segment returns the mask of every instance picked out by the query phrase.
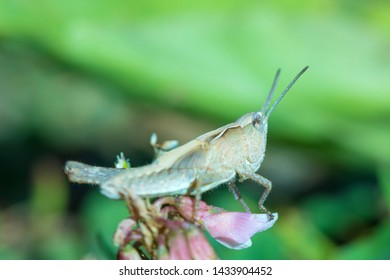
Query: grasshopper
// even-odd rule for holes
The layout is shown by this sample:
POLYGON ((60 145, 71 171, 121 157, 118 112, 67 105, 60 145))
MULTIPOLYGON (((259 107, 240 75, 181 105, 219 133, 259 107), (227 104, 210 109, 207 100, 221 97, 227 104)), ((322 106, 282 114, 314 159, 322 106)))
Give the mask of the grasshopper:
POLYGON ((265 155, 269 116, 293 85, 309 67, 304 67, 284 90, 268 111, 280 74, 280 68, 276 73, 271 89, 260 111, 247 113, 234 122, 202 135, 179 147, 175 141, 169 141, 167 145, 157 145, 157 137, 154 133, 151 138, 151 144, 156 154, 155 160, 150 164, 144 166, 126 169, 96 167, 73 161, 66 162, 65 171, 71 181, 81 183, 99 184, 102 194, 112 199, 124 199, 129 189, 141 197, 152 198, 171 195, 195 195, 196 201, 200 200, 201 194, 226 182, 238 201, 242 204, 246 211, 250 212, 249 208, 242 199, 234 182, 237 176, 240 182, 249 179, 266 188, 258 201, 259 208, 273 218, 272 214, 265 208, 264 203, 272 188, 272 182, 255 172, 260 168, 265 155))

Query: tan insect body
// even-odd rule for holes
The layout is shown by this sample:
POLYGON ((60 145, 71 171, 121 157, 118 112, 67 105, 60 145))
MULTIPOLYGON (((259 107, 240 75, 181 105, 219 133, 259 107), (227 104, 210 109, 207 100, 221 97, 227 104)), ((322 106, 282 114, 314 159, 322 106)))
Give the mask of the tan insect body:
POLYGON ((82 183, 93 183, 100 184, 101 192, 108 197, 114 199, 122 199, 130 189, 142 197, 157 197, 171 195, 194 195, 198 197, 203 193, 224 183, 228 183, 236 197, 249 212, 249 209, 243 202, 234 184, 234 180, 237 176, 240 180, 250 179, 266 188, 259 201, 259 208, 270 214, 266 209, 263 204, 272 187, 271 182, 257 173, 264 158, 269 115, 298 78, 309 68, 305 67, 293 80, 270 109, 268 108, 280 74, 280 69, 276 74, 272 88, 260 112, 252 112, 244 115, 234 122, 200 136, 184 145, 175 148, 176 142, 170 141, 168 151, 158 150, 156 142, 158 137, 152 134, 151 143, 155 149, 157 157, 151 164, 140 167, 122 169, 95 167, 72 161, 67 163, 65 170, 71 181, 82 183))

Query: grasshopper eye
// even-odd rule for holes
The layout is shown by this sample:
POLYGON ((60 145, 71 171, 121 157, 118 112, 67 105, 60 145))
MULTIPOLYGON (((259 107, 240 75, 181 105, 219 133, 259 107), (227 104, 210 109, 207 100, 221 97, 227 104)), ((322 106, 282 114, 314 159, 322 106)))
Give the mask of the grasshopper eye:
POLYGON ((255 128, 258 129, 260 125, 261 121, 261 115, 259 113, 255 113, 252 118, 252 123, 255 128))

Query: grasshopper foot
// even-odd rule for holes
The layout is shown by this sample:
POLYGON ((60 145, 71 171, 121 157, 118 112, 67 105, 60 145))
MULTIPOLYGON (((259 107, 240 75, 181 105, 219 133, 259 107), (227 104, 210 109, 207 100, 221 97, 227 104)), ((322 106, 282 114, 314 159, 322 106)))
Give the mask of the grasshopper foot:
POLYGON ((270 221, 274 219, 274 215, 268 210, 263 206, 265 205, 260 205, 259 203, 259 206, 260 210, 267 214, 269 218, 269 222, 270 221))

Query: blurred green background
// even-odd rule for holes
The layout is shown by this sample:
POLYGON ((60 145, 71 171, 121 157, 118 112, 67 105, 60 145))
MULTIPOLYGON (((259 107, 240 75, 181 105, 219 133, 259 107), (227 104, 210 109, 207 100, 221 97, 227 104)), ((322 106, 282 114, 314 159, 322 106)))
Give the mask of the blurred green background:
MULTIPOLYGON (((122 1, 44 1, 0 0, 0 259, 112 259, 115 253, 111 238, 119 221, 128 215, 124 203, 110 200, 100 195, 96 188, 68 183, 63 173, 65 160, 76 160, 96 165, 113 166, 116 155, 123 151, 135 167, 152 161, 152 150, 148 145, 151 132, 156 132, 161 140, 178 139, 182 144, 201 134, 235 120, 245 113, 260 109, 278 67, 282 68, 278 94, 305 65, 311 66, 274 112, 269 123, 267 155, 259 172, 275 184, 265 206, 279 214, 279 221, 269 230, 253 237, 253 247, 239 251, 231 250, 211 241, 220 259, 390 259, 390 2, 385 0, 367 1, 346 0, 338 1, 235 1, 122 1)), ((230 210, 243 210, 226 188, 221 187, 204 195, 205 201, 230 210)), ((250 181, 238 185, 247 203, 255 211, 262 189, 250 181)))

